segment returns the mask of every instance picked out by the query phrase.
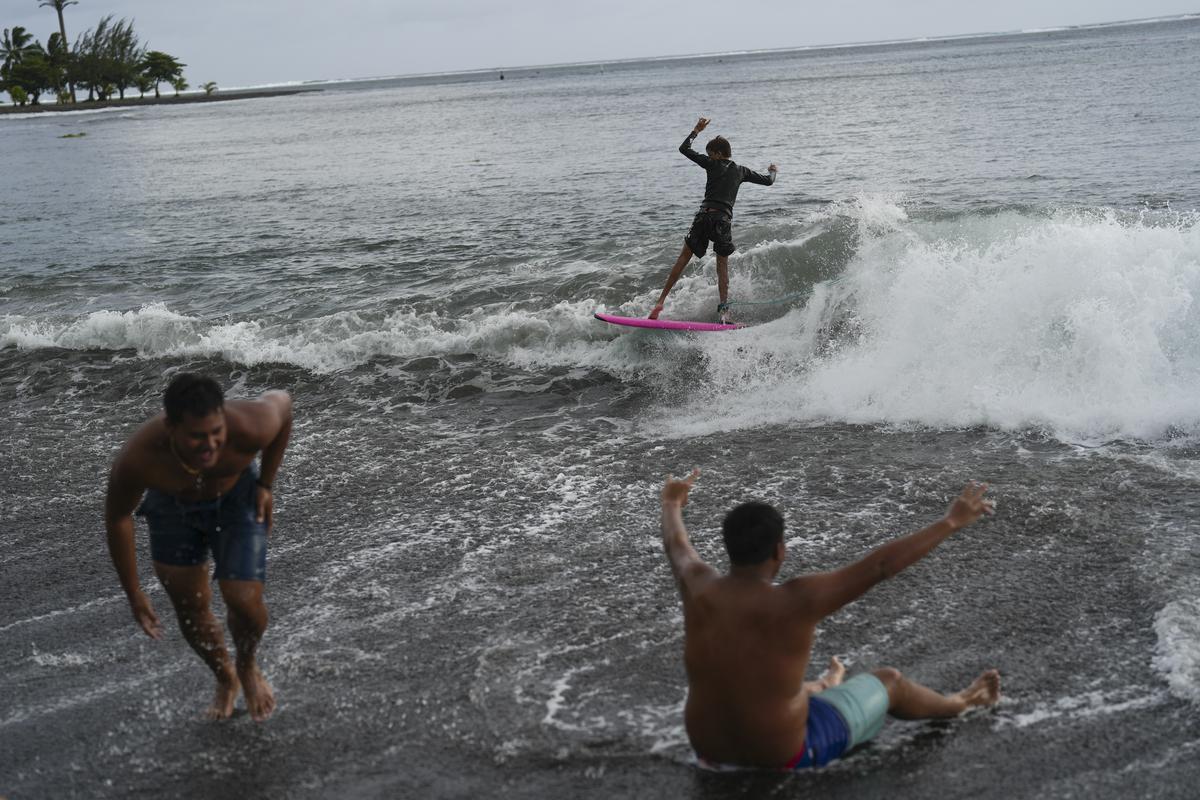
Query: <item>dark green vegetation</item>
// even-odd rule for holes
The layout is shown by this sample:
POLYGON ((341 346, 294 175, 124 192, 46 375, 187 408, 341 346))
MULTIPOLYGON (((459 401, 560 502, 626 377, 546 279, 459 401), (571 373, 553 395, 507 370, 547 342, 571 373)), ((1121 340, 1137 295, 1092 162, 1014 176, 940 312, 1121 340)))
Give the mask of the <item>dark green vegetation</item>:
POLYGON ((77 0, 41 0, 38 5, 55 9, 58 19, 58 30, 50 34, 45 46, 23 27, 5 28, 0 43, 0 91, 7 92, 16 106, 39 106, 42 95, 51 94, 59 104, 75 103, 77 89, 87 89, 87 102, 107 101, 115 95, 124 101, 127 90, 137 89, 140 97, 152 90, 158 99, 160 83, 168 83, 177 93, 189 85, 183 77, 184 64, 170 54, 148 48, 135 33, 132 22, 124 19, 114 21, 113 15, 104 16, 94 28, 79 35, 73 46, 69 45, 63 15, 64 7, 77 4, 77 0))

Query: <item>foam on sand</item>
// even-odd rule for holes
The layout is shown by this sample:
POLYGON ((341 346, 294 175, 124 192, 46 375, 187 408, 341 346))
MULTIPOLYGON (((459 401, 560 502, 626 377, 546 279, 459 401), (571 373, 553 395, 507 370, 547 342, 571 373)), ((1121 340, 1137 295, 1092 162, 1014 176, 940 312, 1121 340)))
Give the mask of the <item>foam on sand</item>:
POLYGON ((1200 599, 1188 598, 1170 602, 1155 616, 1154 628, 1158 638, 1153 659, 1153 666, 1165 677, 1172 696, 1195 703, 1200 703, 1200 599))

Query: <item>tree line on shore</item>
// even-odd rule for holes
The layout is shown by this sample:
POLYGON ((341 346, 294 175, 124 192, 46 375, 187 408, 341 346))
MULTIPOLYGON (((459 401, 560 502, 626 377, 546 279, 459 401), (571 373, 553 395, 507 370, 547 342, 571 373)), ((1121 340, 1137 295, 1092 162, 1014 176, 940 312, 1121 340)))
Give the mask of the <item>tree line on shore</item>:
MULTIPOLYGON (((0 91, 7 92, 15 106, 39 105, 42 95, 49 94, 60 104, 77 103, 77 90, 87 90, 87 101, 107 101, 115 94, 123 100, 128 90, 137 89, 142 97, 152 89, 156 98, 160 97, 160 84, 166 83, 178 93, 190 87, 183 74, 184 64, 168 53, 150 49, 140 41, 130 21, 106 15, 95 27, 79 35, 73 46, 68 44, 63 15, 64 7, 77 4, 78 0, 40 0, 38 6, 55 9, 60 29, 50 35, 45 46, 20 25, 4 29, 0 44, 0 91)), ((208 94, 216 89, 215 82, 202 87, 208 94)))

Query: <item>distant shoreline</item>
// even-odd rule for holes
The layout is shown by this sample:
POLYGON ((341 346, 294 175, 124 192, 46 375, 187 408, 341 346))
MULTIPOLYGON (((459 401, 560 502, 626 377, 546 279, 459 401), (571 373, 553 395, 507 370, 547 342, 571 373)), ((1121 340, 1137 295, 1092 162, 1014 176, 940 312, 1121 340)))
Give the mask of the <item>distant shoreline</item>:
POLYGON ((321 89, 292 89, 214 92, 210 95, 196 94, 155 98, 149 97, 102 101, 82 101, 72 104, 60 104, 56 103, 20 106, 6 105, 0 107, 0 114, 17 114, 86 111, 108 108, 171 105, 241 100, 293 95, 322 90, 321 89))

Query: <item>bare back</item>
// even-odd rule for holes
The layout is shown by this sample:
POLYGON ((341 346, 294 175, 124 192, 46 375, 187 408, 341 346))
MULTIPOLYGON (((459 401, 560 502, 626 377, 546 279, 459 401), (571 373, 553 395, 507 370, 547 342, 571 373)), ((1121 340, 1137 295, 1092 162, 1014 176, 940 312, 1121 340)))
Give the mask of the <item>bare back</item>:
POLYGON ((692 745, 701 756, 715 761, 748 765, 777 766, 789 762, 804 746, 808 702, 803 679, 809 662, 815 624, 798 613, 797 586, 779 585, 735 575, 716 576, 684 593, 685 665, 690 685, 684 720, 692 745))
POLYGON ((685 626, 685 665, 690 686, 684 719, 689 738, 698 755, 718 762, 776 767, 787 764, 804 749, 808 704, 804 675, 810 660, 815 628, 819 621, 866 593, 870 588, 921 559, 949 535, 992 511, 992 505, 982 497, 987 485, 970 482, 943 518, 924 528, 884 544, 854 562, 830 572, 805 574, 775 586, 785 552, 781 537, 773 554, 764 560, 744 559, 723 575, 701 559, 688 536, 682 513, 699 469, 683 480, 668 477, 662 492, 662 542, 683 603, 685 626))

